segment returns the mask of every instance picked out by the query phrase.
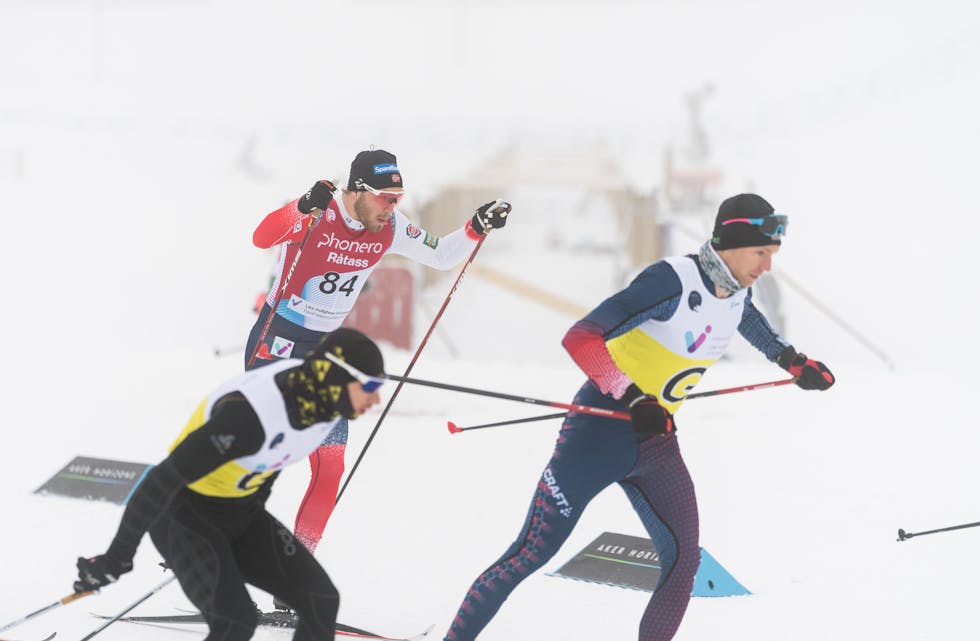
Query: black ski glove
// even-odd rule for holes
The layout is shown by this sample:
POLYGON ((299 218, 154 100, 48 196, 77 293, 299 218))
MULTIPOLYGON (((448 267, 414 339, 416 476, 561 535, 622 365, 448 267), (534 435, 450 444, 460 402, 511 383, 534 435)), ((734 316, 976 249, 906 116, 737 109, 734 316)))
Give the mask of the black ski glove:
POLYGON ((77 564, 79 580, 75 581, 73 585, 75 593, 80 593, 99 589, 113 583, 122 575, 132 570, 134 564, 130 561, 119 561, 107 555, 100 555, 90 558, 78 557, 77 564))
POLYGON ((307 192, 299 198, 297 205, 300 212, 304 214, 310 214, 314 209, 325 210, 333 199, 333 194, 337 189, 329 180, 320 180, 307 192))
POLYGON ((673 417, 658 401, 655 396, 646 394, 632 383, 626 390, 620 400, 628 406, 631 417, 633 429, 642 434, 664 435, 673 432, 676 428, 673 417))
POLYGON ((486 203, 477 209, 472 219, 472 226, 475 231, 481 234, 486 233, 488 229, 496 229, 503 228, 507 221, 507 217, 511 210, 511 204, 499 199, 494 201, 486 203))
POLYGON ((777 363, 797 379, 796 384, 804 390, 826 390, 835 383, 835 377, 823 363, 811 359, 803 353, 799 353, 790 345, 782 351, 776 358, 777 363))

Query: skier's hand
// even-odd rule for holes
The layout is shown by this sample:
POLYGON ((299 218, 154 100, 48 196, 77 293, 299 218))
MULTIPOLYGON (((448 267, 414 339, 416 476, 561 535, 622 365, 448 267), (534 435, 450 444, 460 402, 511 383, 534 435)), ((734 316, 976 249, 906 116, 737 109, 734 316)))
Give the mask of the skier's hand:
POLYGON ((621 399, 629 409, 633 429, 642 434, 664 435, 674 431, 676 426, 672 415, 660 404, 655 396, 643 393, 635 384, 631 384, 624 393, 621 399))
POLYGON ((805 354, 796 352, 797 351, 791 346, 783 350, 776 358, 778 364, 796 378, 796 385, 805 390, 826 390, 835 383, 835 377, 823 363, 809 358, 805 354))
POLYGON ((325 210, 329 205, 333 199, 333 195, 336 190, 336 186, 330 180, 320 180, 315 183, 311 189, 298 199, 297 205, 300 212, 304 214, 310 214, 314 209, 325 210))
POLYGON ((476 211, 471 222, 473 228, 477 233, 484 234, 490 229, 498 229, 504 227, 507 221, 507 217, 511 210, 511 205, 505 201, 498 199, 480 206, 476 211))
POLYGON ((119 561, 107 555, 100 555, 90 558, 78 557, 77 564, 79 580, 75 581, 73 585, 75 593, 80 593, 99 589, 113 583, 122 575, 132 570, 134 564, 130 561, 119 561))

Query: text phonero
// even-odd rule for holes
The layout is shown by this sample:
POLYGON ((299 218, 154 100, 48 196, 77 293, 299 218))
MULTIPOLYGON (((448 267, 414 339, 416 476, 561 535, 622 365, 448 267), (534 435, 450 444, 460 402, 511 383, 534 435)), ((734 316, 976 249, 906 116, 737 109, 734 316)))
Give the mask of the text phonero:
POLYGON ((368 253, 373 254, 382 254, 385 248, 383 242, 361 242, 339 238, 332 232, 329 234, 324 234, 324 238, 317 243, 317 248, 325 246, 335 250, 343 251, 358 254, 368 253))

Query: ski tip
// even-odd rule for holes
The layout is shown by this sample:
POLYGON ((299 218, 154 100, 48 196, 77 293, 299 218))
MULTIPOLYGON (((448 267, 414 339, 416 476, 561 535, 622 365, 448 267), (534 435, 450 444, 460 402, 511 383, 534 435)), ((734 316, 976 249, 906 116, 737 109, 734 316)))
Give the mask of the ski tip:
POLYGON ((435 624, 431 624, 428 628, 421 633, 413 637, 411 637, 406 641, 421 641, 427 637, 435 628, 435 624))
POLYGON ((462 432, 463 430, 457 426, 454 422, 448 420, 447 425, 448 429, 451 434, 462 432))

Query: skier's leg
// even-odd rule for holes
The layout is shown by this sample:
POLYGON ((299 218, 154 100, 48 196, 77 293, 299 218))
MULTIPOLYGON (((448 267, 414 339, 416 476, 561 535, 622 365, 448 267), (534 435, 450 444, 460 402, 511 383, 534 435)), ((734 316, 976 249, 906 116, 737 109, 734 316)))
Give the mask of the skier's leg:
POLYGON ((155 545, 178 580, 186 596, 201 612, 210 627, 205 641, 246 641, 252 637, 257 624, 257 612, 246 588, 227 537, 210 519, 208 515, 202 515, 187 505, 175 507, 170 517, 160 521, 148 531, 155 545))
POLYGON ((335 427, 319 447, 309 457, 311 473, 309 485, 297 511, 294 528, 296 536, 310 552, 314 552, 322 537, 323 532, 335 506, 338 489, 345 468, 344 457, 348 433, 348 421, 342 418, 339 424, 335 427))
MULTIPOLYGON (((473 641, 490 621, 516 586, 525 578, 544 565, 558 550, 567 538, 589 501, 610 484, 624 477, 636 459, 635 434, 626 422, 573 413, 565 420, 550 461, 538 481, 525 521, 517 538, 504 554, 477 578, 469 589, 445 637, 446 641, 473 641)), ((575 404, 590 405, 609 402, 588 384, 576 397, 575 404)))
POLYGON ((667 641, 673 638, 685 614, 700 559, 698 509, 692 480, 679 451, 676 435, 647 437, 640 444, 640 453, 633 470, 621 485, 648 532, 659 555, 662 569, 658 585, 642 617, 639 632, 639 641, 667 641))
POLYGON ((315 641, 334 638, 339 600, 338 592, 325 571, 311 554, 293 535, 289 530, 265 510, 254 517, 248 528, 237 538, 233 550, 243 577, 249 583, 269 593, 286 604, 296 613, 298 620, 294 641, 315 641))

